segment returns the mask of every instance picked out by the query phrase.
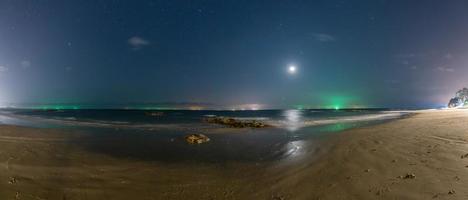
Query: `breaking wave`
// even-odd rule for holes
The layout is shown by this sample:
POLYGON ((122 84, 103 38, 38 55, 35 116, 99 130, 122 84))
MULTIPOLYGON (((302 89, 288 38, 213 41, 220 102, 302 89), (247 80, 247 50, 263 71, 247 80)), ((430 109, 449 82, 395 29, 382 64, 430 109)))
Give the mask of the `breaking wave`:
POLYGON ((268 121, 271 125, 278 127, 284 128, 290 130, 296 130, 301 128, 308 127, 326 125, 344 123, 353 123, 362 122, 383 120, 396 119, 408 114, 409 113, 403 112, 380 112, 382 113, 372 114, 355 115, 349 116, 333 117, 313 119, 297 119, 300 117, 286 117, 286 120, 268 121))

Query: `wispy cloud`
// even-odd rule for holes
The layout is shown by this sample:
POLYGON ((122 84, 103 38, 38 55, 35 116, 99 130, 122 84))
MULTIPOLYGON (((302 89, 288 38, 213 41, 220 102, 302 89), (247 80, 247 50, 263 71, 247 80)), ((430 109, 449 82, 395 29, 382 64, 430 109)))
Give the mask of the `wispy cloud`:
POLYGON ((5 66, 0 66, 0 73, 7 72, 8 70, 9 69, 5 66))
POLYGON ((427 56, 426 54, 420 53, 405 53, 401 54, 396 54, 395 57, 396 58, 401 60, 402 59, 408 60, 409 59, 423 58, 427 56))
POLYGON ((132 37, 128 39, 128 43, 133 49, 138 50, 136 49, 141 49, 141 48, 150 44, 151 43, 147 40, 143 38, 137 36, 133 36, 135 37, 132 37))
POLYGON ((442 67, 437 67, 436 70, 443 72, 455 72, 455 69, 448 67, 440 66, 442 67))
POLYGON ((450 60, 455 57, 450 53, 448 53, 444 55, 444 58, 448 60, 450 60))
POLYGON ((405 65, 409 65, 410 63, 410 61, 406 60, 402 60, 397 62, 400 64, 405 65))
POLYGON ((317 41, 324 42, 331 42, 336 40, 337 39, 333 36, 328 34, 320 33, 314 33, 313 36, 317 41))
POLYGON ((20 63, 21 67, 25 69, 30 67, 31 66, 31 62, 27 60, 22 60, 20 63))

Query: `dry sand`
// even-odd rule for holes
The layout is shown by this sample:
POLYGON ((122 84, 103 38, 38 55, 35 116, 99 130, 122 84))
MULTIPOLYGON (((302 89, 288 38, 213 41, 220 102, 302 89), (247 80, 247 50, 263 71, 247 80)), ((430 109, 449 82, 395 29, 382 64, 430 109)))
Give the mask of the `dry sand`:
POLYGON ((446 110, 442 111, 421 111, 410 117, 378 125, 349 130, 332 137, 318 149, 310 149, 303 153, 300 158, 286 162, 230 162, 220 163, 166 162, 117 157, 89 151, 81 146, 87 142, 81 133, 61 130, 37 129, 8 126, 0 126, 0 199, 205 199, 468 199, 468 156, 463 158, 468 152, 468 110, 446 110), (319 151, 321 155, 318 159, 309 157, 309 151, 319 151))

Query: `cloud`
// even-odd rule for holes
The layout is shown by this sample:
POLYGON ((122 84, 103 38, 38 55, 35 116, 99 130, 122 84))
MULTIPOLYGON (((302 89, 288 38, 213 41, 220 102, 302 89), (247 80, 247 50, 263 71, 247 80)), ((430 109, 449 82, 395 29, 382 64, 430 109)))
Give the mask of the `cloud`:
POLYGON ((448 53, 443 57, 449 60, 453 58, 454 56, 452 54, 448 53))
POLYGON ((442 67, 437 67, 436 70, 443 72, 455 72, 455 69, 447 67, 441 66, 442 67))
POLYGON ((336 40, 334 36, 328 34, 320 33, 317 33, 313 34, 313 36, 317 41, 324 42, 331 42, 336 40))
POLYGON ((415 65, 414 65, 409 68, 412 70, 417 70, 419 68, 415 65))
POLYGON ((396 53, 395 58, 400 59, 406 60, 411 59, 423 58, 427 56, 426 54, 420 53, 406 53, 404 54, 397 54, 396 53))
POLYGON ((30 67, 31 66, 31 62, 27 60, 22 60, 20 63, 21 67, 25 69, 30 67))
POLYGON ((128 39, 128 43, 132 48, 136 50, 141 48, 150 44, 150 42, 142 38, 137 36, 134 36, 128 39))
POLYGON ((5 72, 9 71, 8 70, 8 68, 4 66, 0 66, 0 73, 5 72))

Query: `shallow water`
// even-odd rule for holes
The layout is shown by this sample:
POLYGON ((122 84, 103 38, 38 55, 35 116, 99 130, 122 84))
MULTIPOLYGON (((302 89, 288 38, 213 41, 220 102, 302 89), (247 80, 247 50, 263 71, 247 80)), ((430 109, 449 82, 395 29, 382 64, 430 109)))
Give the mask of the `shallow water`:
POLYGON ((344 130, 383 122, 404 116, 404 112, 388 112, 384 110, 279 110, 257 111, 158 111, 158 116, 148 115, 148 111, 132 110, 71 110, 55 111, 33 110, 2 110, 0 117, 0 123, 34 127, 47 128, 73 129, 81 131, 83 135, 69 142, 74 145, 78 145, 89 151, 127 159, 170 162, 198 162, 223 163, 232 161, 239 162, 265 162, 278 160, 291 161, 298 160, 305 155, 313 154, 321 150, 321 142, 329 136, 344 130), (247 120, 258 120, 273 125, 273 128, 255 129, 241 129, 227 128, 217 125, 205 123, 201 120, 207 116, 224 116, 247 120), (185 142, 184 136, 191 133, 202 133, 211 138, 210 142, 199 145, 190 145, 185 142))

